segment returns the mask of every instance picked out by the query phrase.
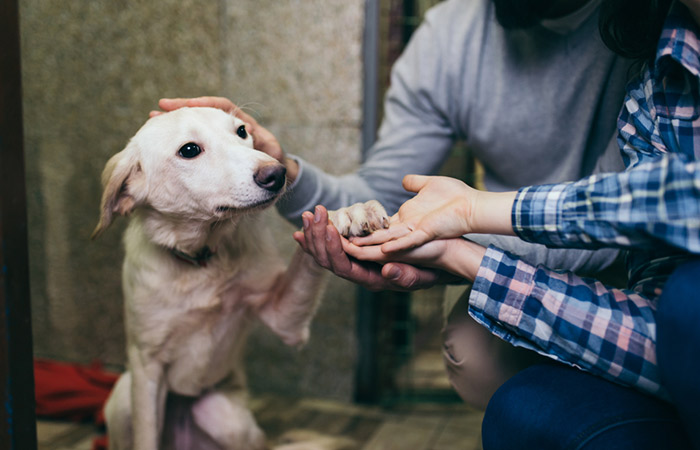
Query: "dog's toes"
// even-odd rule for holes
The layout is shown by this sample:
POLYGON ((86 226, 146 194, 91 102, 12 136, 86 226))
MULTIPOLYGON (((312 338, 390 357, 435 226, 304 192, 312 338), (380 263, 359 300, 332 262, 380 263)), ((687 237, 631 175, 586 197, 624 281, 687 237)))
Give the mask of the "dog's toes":
POLYGON ((334 211, 329 212, 329 219, 337 229, 340 235, 348 237, 351 234, 352 220, 348 212, 348 208, 341 208, 341 209, 334 211))
POLYGON ((340 209, 331 213, 331 220, 338 230, 340 234, 346 237, 357 236, 365 236, 379 229, 387 228, 389 224, 389 218, 383 206, 377 200, 372 200, 364 203, 357 203, 349 207, 340 209))
POLYGON ((383 206, 379 202, 375 200, 370 201, 365 203, 366 214, 368 219, 368 223, 369 233, 373 232, 377 230, 387 228, 389 225, 389 218, 383 206))

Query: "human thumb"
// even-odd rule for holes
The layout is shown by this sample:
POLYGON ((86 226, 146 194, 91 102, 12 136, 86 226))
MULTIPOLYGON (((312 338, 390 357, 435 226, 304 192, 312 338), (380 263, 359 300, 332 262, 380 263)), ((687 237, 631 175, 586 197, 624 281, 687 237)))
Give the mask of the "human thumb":
POLYGON ((403 186, 406 191, 417 193, 419 191, 426 185, 430 178, 429 176, 409 174, 404 177, 402 183, 403 186))

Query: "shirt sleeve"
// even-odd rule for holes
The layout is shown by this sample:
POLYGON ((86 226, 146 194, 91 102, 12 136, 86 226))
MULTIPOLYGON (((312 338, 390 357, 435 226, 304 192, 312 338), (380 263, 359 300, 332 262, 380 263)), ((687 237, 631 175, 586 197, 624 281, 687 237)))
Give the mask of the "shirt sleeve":
POLYGON ((615 382, 635 387, 643 391, 662 397, 667 395, 660 383, 655 350, 656 331, 654 301, 632 291, 609 288, 592 279, 582 278, 568 272, 550 270, 543 267, 531 265, 492 246, 487 249, 473 286, 469 301, 469 314, 493 333, 514 345, 528 348, 553 359, 585 370, 615 382))
POLYGON ((451 49, 443 43, 444 14, 437 18, 435 14, 429 14, 424 22, 416 31, 407 47, 392 68, 391 81, 384 105, 384 115, 376 143, 367 151, 365 160, 354 173, 343 175, 332 175, 321 169, 333 170, 332 164, 327 163, 325 168, 316 167, 307 161, 298 159, 301 171, 295 184, 278 204, 278 210, 283 217, 298 224, 302 213, 321 203, 330 210, 373 199, 379 200, 390 214, 396 213, 401 204, 413 195, 403 189, 401 181, 406 174, 436 174, 449 155, 457 136, 451 121, 454 99, 446 86, 450 86, 449 63, 445 52, 451 49))
POLYGON ((512 221, 515 232, 524 240, 557 247, 597 248, 609 246, 624 248, 647 248, 658 244, 669 245, 696 254, 700 253, 700 162, 687 162, 683 155, 672 153, 661 156, 658 161, 642 164, 626 172, 591 176, 578 182, 522 188, 519 192, 512 208, 512 221))

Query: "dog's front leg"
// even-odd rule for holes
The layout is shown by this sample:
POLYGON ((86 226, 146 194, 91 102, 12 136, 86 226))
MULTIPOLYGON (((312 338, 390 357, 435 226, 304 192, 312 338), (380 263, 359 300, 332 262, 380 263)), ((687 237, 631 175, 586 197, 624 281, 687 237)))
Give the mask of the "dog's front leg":
POLYGON ((266 301, 259 312, 259 318, 289 346, 303 345, 309 338, 309 325, 317 308, 326 278, 324 271, 313 259, 301 249, 297 249, 286 271, 278 277, 266 301))
MULTIPOLYGON (((298 345, 307 342, 309 334, 309 326, 319 302, 324 278, 323 271, 309 255, 298 249, 286 271, 278 279, 272 291, 272 298, 265 303, 260 313, 261 318, 287 345, 298 345)), ((364 235, 388 226, 389 220, 385 210, 378 201, 373 200, 363 203, 358 203, 346 208, 329 212, 329 218, 343 236, 355 236, 364 235)))
POLYGON ((132 375, 131 396, 132 414, 131 414, 135 448, 139 450, 158 450, 160 443, 160 438, 163 427, 165 403, 167 392, 167 387, 163 378, 163 366, 158 362, 147 357, 134 345, 129 347, 128 358, 132 375))

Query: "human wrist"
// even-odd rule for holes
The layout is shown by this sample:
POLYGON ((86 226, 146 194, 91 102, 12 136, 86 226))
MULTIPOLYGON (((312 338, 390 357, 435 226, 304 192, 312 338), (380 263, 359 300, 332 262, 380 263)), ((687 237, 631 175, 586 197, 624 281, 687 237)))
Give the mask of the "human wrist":
POLYGON ((510 235, 515 235, 512 224, 512 210, 513 204, 518 192, 498 192, 478 191, 474 198, 474 207, 472 211, 472 233, 510 235))
POLYGON ((486 248, 469 240, 461 238, 456 238, 453 245, 448 245, 447 251, 443 253, 439 265, 449 272, 462 278, 465 278, 473 281, 477 274, 486 251, 486 248))
POLYGON ((293 159, 288 157, 285 155, 283 159, 283 163, 287 171, 286 176, 289 184, 293 183, 296 179, 299 173, 299 165, 297 161, 293 159))

